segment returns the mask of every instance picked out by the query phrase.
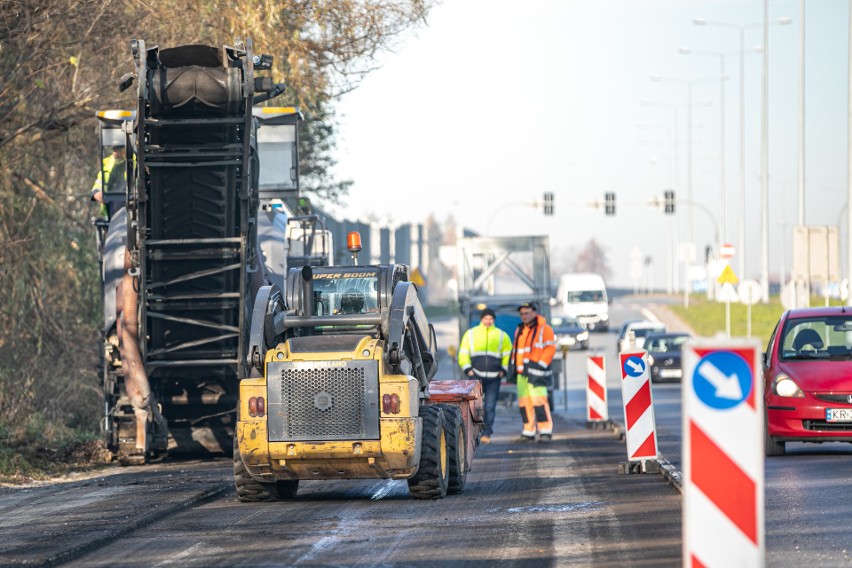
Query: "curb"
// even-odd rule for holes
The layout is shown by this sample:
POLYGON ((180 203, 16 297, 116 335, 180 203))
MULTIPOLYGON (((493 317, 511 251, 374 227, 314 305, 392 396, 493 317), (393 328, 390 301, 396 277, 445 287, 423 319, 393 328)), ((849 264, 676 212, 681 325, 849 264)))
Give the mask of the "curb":
MULTIPOLYGON (((659 454, 658 461, 662 477, 680 493, 683 494, 683 474, 663 456, 659 454)), ((625 432, 623 425, 616 421, 610 420, 609 428, 618 440, 624 440, 625 432)))

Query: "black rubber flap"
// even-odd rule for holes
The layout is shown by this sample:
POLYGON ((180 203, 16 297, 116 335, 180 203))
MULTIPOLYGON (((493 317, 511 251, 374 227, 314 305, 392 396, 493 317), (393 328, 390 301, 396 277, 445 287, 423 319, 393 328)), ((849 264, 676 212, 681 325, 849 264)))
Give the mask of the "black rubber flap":
POLYGON ((177 67, 197 66, 202 67, 223 67, 223 58, 221 49, 215 47, 204 45, 186 45, 177 47, 165 49, 159 51, 159 59, 163 66, 172 68, 177 67))

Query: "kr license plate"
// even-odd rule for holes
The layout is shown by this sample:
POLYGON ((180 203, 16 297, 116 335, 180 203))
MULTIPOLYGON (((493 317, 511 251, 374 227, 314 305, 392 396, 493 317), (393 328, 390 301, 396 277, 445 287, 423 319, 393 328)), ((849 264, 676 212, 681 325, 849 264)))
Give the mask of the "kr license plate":
POLYGON ((836 409, 826 408, 826 422, 852 422, 852 409, 836 409))
POLYGON ((663 369, 659 371, 662 378, 678 378, 682 377, 682 370, 678 369, 663 369))

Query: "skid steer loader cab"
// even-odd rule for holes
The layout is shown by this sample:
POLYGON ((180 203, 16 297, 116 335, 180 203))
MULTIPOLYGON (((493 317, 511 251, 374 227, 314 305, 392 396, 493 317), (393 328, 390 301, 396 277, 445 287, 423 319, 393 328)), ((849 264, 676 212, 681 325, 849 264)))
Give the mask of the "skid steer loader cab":
POLYGON ((462 490, 482 419, 481 389, 477 381, 432 381, 437 369, 436 335, 419 302, 415 286, 408 281, 408 267, 401 265, 294 268, 288 273, 286 297, 273 287, 262 287, 255 302, 248 360, 261 376, 242 379, 234 458, 237 493, 244 502, 294 496, 299 480, 379 478, 407 479, 412 497, 436 498, 462 490))

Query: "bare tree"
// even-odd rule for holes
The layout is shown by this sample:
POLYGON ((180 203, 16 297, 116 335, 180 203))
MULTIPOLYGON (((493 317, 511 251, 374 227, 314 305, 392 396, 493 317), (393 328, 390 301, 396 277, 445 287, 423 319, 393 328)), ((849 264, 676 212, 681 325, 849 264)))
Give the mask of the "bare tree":
POLYGON ((574 266, 574 271, 579 272, 587 272, 599 274, 606 280, 610 277, 612 273, 607 256, 607 250, 592 237, 584 246, 578 254, 574 266))
POLYGON ((99 301, 98 266, 89 217, 95 212, 88 196, 98 162, 94 113, 100 109, 133 107, 134 89, 119 94, 116 81, 124 73, 134 71, 129 48, 130 38, 142 38, 165 47, 194 43, 219 45, 251 37, 257 51, 274 54, 276 79, 288 83, 287 102, 299 104, 315 122, 309 152, 318 147, 314 160, 302 165, 306 176, 319 176, 314 189, 333 199, 348 187, 322 176, 331 169, 334 127, 329 107, 335 96, 354 88, 365 74, 376 66, 375 57, 380 50, 393 47, 402 34, 425 19, 431 0, 158 0, 0 0, 0 291, 0 428, 21 428, 28 417, 39 416, 53 423, 98 428, 100 388, 96 380, 99 301))

